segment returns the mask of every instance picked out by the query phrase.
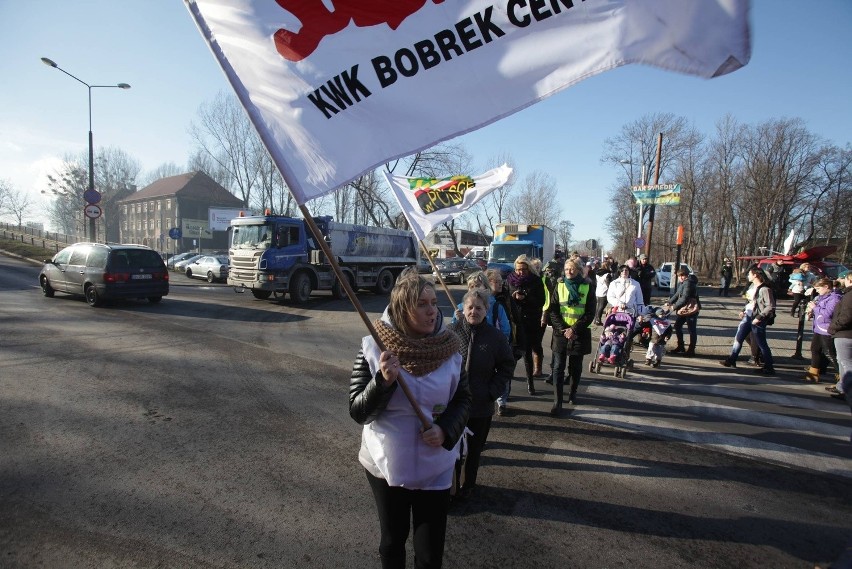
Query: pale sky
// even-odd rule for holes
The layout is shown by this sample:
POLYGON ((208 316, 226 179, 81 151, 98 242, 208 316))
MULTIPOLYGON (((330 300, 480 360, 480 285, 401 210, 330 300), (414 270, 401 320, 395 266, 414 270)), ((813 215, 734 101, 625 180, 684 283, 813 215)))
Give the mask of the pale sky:
MULTIPOLYGON (((95 147, 118 147, 141 162, 144 173, 170 161, 182 167, 193 150, 188 128, 199 107, 230 87, 180 0, 0 0, 0 58, 5 84, 0 91, 0 177, 32 195, 33 207, 26 220, 47 222, 42 194, 45 178, 66 155, 78 156, 88 148, 87 88, 41 62, 46 56, 70 73, 93 85, 130 83, 131 90, 102 88, 92 89, 92 128, 95 147)), ((715 122, 728 113, 748 125, 779 118, 802 118, 810 132, 842 147, 852 140, 852 0, 752 0, 752 59, 746 67, 721 78, 706 80, 642 66, 627 66, 593 77, 515 115, 457 139, 475 159, 477 175, 499 154, 511 154, 519 178, 537 169, 556 178, 563 218, 573 222, 575 240, 597 238, 608 244, 604 223, 609 214, 609 193, 619 171, 600 164, 604 140, 618 135, 622 126, 650 113, 668 112, 688 118, 702 133, 713 135, 715 122)))

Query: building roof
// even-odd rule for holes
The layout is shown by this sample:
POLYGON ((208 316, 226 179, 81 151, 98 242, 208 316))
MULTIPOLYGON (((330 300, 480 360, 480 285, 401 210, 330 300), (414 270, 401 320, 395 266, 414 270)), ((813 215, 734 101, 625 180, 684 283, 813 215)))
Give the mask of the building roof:
POLYGON ((162 178, 121 200, 120 203, 132 203, 149 199, 173 196, 180 198, 202 200, 217 205, 240 207, 244 207, 244 203, 203 172, 197 171, 170 177, 162 178))

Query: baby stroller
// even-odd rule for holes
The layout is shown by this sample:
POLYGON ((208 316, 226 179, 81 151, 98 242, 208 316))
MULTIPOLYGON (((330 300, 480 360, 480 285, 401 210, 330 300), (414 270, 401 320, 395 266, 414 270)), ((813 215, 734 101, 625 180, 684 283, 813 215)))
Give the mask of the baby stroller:
POLYGON ((659 307, 648 306, 643 314, 641 318, 649 324, 651 332, 651 336, 646 353, 645 364, 655 368, 659 366, 665 353, 665 344, 674 332, 668 319, 669 312, 663 308, 659 307))
POLYGON ((599 373, 603 365, 614 365, 614 377, 626 378, 626 373, 630 363, 630 352, 631 344, 629 340, 630 334, 634 329, 635 319, 630 313, 617 311, 609 314, 603 324, 603 331, 600 337, 598 350, 589 366, 589 371, 593 373, 599 373), (606 356, 605 352, 611 353, 617 352, 615 356, 610 355, 606 356))

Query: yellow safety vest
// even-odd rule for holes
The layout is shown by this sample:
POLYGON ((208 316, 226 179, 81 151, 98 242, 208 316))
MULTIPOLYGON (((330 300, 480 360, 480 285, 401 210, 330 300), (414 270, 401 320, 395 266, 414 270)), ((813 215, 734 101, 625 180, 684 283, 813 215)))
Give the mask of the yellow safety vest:
POLYGON ((578 288, 580 296, 580 302, 574 306, 569 306, 568 303, 569 296, 567 287, 561 280, 556 288, 558 296, 561 317, 567 326, 571 326, 576 322, 584 315, 586 308, 586 303, 590 289, 590 285, 586 283, 581 284, 578 288))

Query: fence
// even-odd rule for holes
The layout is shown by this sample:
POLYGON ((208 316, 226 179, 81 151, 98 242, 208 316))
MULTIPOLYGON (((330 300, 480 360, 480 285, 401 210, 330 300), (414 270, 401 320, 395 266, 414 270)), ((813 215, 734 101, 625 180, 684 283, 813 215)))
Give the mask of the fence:
POLYGON ((81 241, 76 236, 55 232, 50 232, 28 227, 23 227, 7 223, 0 223, 0 237, 12 240, 19 242, 57 251, 66 246, 81 241))

